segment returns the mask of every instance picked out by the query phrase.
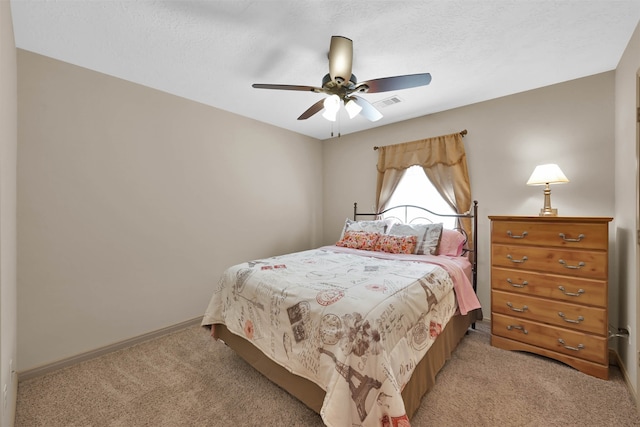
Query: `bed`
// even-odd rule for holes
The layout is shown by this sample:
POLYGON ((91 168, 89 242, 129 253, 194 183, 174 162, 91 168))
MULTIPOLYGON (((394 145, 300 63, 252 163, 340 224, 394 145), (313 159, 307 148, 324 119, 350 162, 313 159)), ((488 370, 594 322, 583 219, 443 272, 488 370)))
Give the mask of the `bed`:
POLYGON ((424 395, 435 383, 435 377, 466 333, 483 315, 475 293, 477 284, 477 201, 471 212, 458 215, 441 215, 422 208, 405 205, 388 209, 379 213, 359 213, 355 202, 353 220, 347 218, 339 240, 335 244, 305 251, 241 263, 226 270, 215 287, 202 322, 216 340, 221 340, 261 373, 321 415, 326 426, 408 426, 424 395), (444 230, 441 223, 422 217, 424 224, 406 223, 408 209, 422 209, 431 216, 453 216, 459 219, 469 219, 473 226, 471 242, 462 230, 444 230))

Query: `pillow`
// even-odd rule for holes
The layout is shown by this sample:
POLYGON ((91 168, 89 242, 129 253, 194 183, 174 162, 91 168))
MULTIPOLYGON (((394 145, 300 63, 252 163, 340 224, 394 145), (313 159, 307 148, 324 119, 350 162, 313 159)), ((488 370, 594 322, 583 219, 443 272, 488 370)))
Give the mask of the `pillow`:
POLYGON ((346 231, 369 232, 381 234, 385 234, 387 226, 387 222, 384 220, 358 221, 350 220, 352 219, 346 218, 344 226, 340 238, 341 239, 343 238, 346 231))
POLYGON ((389 234, 403 236, 416 235, 418 239, 414 253, 421 255, 435 255, 437 252, 437 248, 441 237, 443 226, 442 222, 435 224, 394 224, 390 229, 389 234))
POLYGON ((399 219, 395 217, 388 217, 390 218, 385 218, 384 220, 387 226, 387 233, 388 235, 390 230, 394 224, 402 224, 402 221, 399 219))
POLYGON ((346 231, 343 237, 335 244, 338 246, 356 249, 370 250, 374 250, 376 243, 381 235, 379 233, 375 233, 355 231, 346 231))
POLYGON ((417 236, 413 235, 409 236, 397 236, 388 234, 386 235, 381 235, 375 245, 374 250, 377 251, 399 254, 413 254, 417 243, 417 236))
POLYGON ((447 229, 443 229, 440 243, 438 247, 437 255, 457 256, 461 256, 463 252, 464 243, 467 242, 465 236, 460 232, 456 230, 447 229))

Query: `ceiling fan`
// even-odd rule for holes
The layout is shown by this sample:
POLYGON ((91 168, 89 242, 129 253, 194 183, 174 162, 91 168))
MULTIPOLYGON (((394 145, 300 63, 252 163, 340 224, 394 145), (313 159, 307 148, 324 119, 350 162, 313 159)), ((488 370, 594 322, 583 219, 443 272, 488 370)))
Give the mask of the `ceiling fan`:
POLYGON ((315 103, 299 116, 297 120, 304 120, 324 109, 323 117, 335 122, 339 108, 343 102, 351 119, 359 114, 371 121, 377 121, 383 116, 370 102, 355 94, 366 93, 374 93, 399 90, 428 85, 431 80, 431 75, 427 73, 395 76, 359 82, 352 73, 353 43, 351 39, 340 36, 332 36, 328 55, 329 65, 329 73, 323 77, 321 87, 297 85, 267 84, 253 84, 252 88, 303 91, 309 91, 330 95, 315 103))

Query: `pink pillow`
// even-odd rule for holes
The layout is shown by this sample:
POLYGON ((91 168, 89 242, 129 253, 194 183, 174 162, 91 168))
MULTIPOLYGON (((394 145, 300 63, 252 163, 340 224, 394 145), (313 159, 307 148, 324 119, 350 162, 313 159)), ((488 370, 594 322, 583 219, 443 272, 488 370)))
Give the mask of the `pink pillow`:
POLYGON ((405 236, 385 235, 381 235, 376 244, 374 250, 381 252, 387 252, 397 254, 412 254, 416 248, 417 242, 417 236, 405 236))
POLYGON ((458 231, 449 229, 443 229, 441 240, 439 245, 437 254, 440 255, 454 256, 458 256, 462 255, 463 251, 463 247, 466 240, 465 236, 458 231))
POLYGON ((338 246, 356 249, 370 250, 374 250, 374 248, 381 235, 377 233, 360 231, 346 231, 343 237, 335 245, 338 246))

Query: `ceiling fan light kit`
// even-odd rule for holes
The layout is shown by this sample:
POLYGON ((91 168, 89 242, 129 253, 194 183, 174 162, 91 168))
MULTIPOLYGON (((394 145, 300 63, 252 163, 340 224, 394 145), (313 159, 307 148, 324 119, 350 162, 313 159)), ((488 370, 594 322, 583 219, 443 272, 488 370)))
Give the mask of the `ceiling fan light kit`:
POLYGON ((323 103, 324 109, 323 117, 332 122, 336 121, 337 114, 340 108, 340 104, 341 100, 337 95, 331 95, 324 99, 323 103))
POLYGON ((363 108, 359 105, 358 105, 354 99, 350 99, 345 103, 345 108, 350 118, 351 119, 352 119, 357 116, 361 112, 363 108))
POLYGON ((353 44, 351 39, 341 36, 332 36, 328 55, 329 63, 329 73, 323 77, 321 87, 298 85, 268 84, 253 84, 252 87, 262 89, 308 91, 327 94, 326 98, 315 103, 299 116, 297 120, 304 120, 314 115, 324 109, 322 116, 329 121, 336 121, 337 115, 341 105, 345 104, 345 109, 352 120, 359 114, 373 122, 380 120, 383 116, 368 100, 354 94, 394 91, 428 85, 431 81, 431 75, 427 73, 396 76, 376 79, 358 83, 356 77, 352 74, 353 44))

